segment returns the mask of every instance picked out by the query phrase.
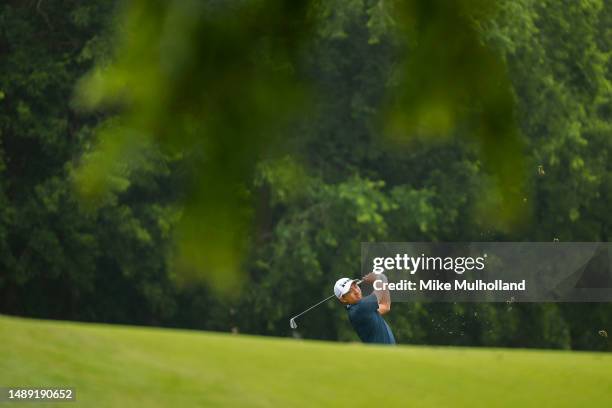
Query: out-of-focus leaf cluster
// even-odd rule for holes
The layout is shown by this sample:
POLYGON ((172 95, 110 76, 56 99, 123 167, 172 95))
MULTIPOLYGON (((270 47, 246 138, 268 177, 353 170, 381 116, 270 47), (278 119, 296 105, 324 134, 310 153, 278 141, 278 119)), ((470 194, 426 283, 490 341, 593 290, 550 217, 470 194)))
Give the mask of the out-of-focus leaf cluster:
POLYGON ((227 3, 188 1, 135 1, 128 2, 118 25, 116 54, 110 64, 101 64, 81 82, 75 104, 84 109, 114 109, 121 113, 115 124, 100 131, 98 147, 83 157, 83 165, 75 176, 81 195, 90 201, 127 189, 130 171, 143 160, 141 152, 153 146, 181 163, 184 170, 184 212, 177 230, 178 244, 175 264, 184 276, 204 274, 220 285, 231 282, 241 268, 241 257, 249 237, 250 199, 247 187, 257 161, 271 151, 283 151, 283 133, 291 132, 289 125, 313 108, 311 95, 317 94, 311 78, 304 74, 304 62, 316 38, 332 41, 345 41, 351 24, 364 17, 368 44, 377 47, 383 39, 394 46, 397 66, 389 72, 394 81, 386 87, 387 112, 381 116, 378 106, 367 107, 359 97, 350 102, 372 118, 371 125, 399 140, 463 137, 474 142, 491 177, 479 210, 490 223, 507 228, 524 214, 523 151, 514 120, 513 98, 502 60, 483 45, 477 29, 477 19, 488 17, 486 2, 466 0, 451 3, 416 1, 405 2, 383 1, 318 2, 273 0, 227 3))
POLYGON ((82 196, 87 200, 98 202, 103 195, 124 190, 130 169, 138 165, 146 148, 153 146, 181 163, 185 175, 183 179, 185 196, 183 214, 177 230, 178 244, 175 266, 182 271, 181 276, 200 276, 203 271, 215 284, 228 284, 235 281, 247 235, 249 197, 245 189, 257 160, 278 137, 281 127, 300 104, 303 97, 302 86, 294 74, 296 53, 309 29, 303 1, 243 1, 231 3, 191 1, 142 1, 130 1, 121 15, 115 57, 110 64, 98 66, 81 83, 74 103, 84 109, 116 109, 121 113, 117 123, 100 131, 98 147, 83 158, 83 165, 75 176, 82 196))

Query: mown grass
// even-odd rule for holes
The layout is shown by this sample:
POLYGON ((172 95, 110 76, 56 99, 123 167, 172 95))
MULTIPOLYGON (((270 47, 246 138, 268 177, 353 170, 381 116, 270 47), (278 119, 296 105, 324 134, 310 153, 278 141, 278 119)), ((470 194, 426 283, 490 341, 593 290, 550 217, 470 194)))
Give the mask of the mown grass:
MULTIPOLYGON (((447 407, 451 406, 474 407, 508 406, 517 407, 541 407, 612 406, 612 354, 580 352, 403 346, 383 347, 190 331, 36 320, 0 316, 0 386, 38 387, 68 386, 76 389, 77 403, 70 403, 69 407, 222 407, 233 406, 278 407, 348 406, 357 407, 447 407)), ((58 406, 58 403, 37 403, 29 406, 58 406)), ((23 407, 23 404, 0 403, 0 408, 13 405, 23 407)))

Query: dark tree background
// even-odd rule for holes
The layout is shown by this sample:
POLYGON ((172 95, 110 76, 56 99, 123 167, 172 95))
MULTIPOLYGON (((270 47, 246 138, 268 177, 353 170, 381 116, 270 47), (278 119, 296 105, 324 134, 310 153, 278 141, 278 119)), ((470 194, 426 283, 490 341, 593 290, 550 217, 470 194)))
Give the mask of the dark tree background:
MULTIPOLYGON (((354 275, 359 268, 359 243, 367 241, 609 241, 612 188, 611 9, 605 1, 502 1, 494 8, 477 1, 424 1, 394 2, 375 0, 308 2, 261 1, 256 8, 239 1, 234 8, 193 5, 199 2, 131 2, 129 8, 106 1, 6 1, 0 7, 0 313, 37 317, 166 326, 288 336, 287 317, 329 294, 336 277, 354 275), (199 259, 200 252, 219 256, 199 259), (201 270, 210 280, 196 279, 201 270)), ((598 332, 612 329, 612 304, 396 304, 389 320, 400 343, 611 350, 609 339, 598 332)), ((341 309, 331 301, 300 324, 300 335, 309 338, 355 340, 341 309)))

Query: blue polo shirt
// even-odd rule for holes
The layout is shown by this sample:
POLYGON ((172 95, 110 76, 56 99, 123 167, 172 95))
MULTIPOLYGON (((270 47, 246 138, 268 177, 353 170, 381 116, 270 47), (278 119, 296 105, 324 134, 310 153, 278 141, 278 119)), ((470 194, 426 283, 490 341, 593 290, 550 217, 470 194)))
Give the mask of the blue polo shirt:
POLYGON ((365 343, 395 344, 395 340, 392 332, 389 326, 378 312, 378 301, 374 293, 363 298, 356 304, 346 306, 350 322, 361 340, 365 343))

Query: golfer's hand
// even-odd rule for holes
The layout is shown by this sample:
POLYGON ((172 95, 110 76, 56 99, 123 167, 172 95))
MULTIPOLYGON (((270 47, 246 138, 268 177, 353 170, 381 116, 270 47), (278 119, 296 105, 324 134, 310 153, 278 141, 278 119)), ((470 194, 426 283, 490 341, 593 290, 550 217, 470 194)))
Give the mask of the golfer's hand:
POLYGON ((378 276, 372 272, 366 275, 362 278, 363 282, 367 283, 372 284, 378 279, 378 276))

